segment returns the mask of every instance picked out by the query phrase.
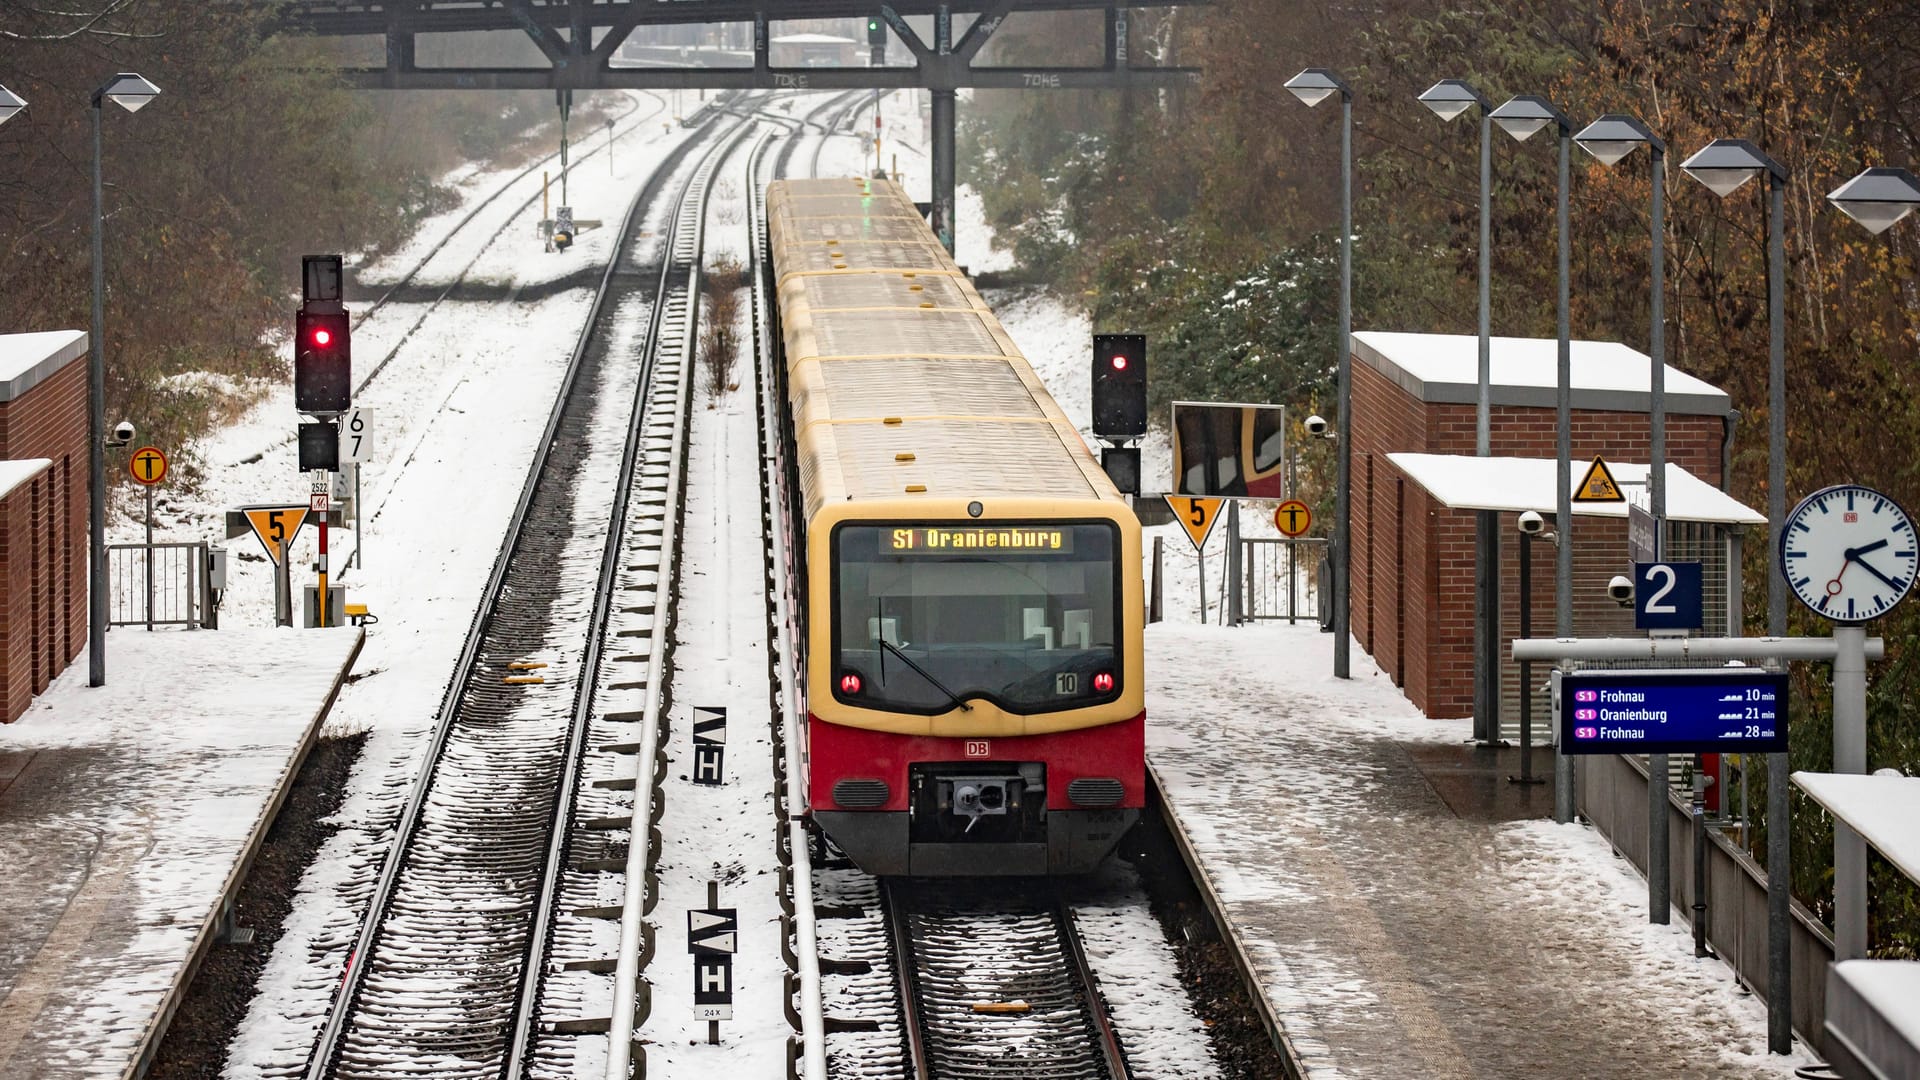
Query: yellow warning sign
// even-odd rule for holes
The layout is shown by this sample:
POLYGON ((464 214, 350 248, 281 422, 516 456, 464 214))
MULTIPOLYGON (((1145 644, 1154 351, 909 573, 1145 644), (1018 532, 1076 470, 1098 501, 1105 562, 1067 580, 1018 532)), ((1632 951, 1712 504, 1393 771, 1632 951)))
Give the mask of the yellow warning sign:
POLYGON ((1289 538, 1295 538, 1304 534, 1311 527, 1312 519, 1311 511, 1307 504, 1297 499, 1290 499, 1281 503, 1274 512, 1274 519, 1276 526, 1283 535, 1289 538))
POLYGON ((285 506, 251 507, 244 510, 245 517, 273 562, 278 565, 283 542, 290 547, 309 514, 308 505, 285 505, 285 506))
POLYGON ((1624 495, 1601 457, 1595 456, 1584 477, 1574 487, 1571 498, 1572 502, 1625 502, 1624 495))
POLYGON ((148 446, 136 450, 129 459, 129 471, 135 480, 144 485, 150 486, 158 484, 164 479, 168 470, 168 460, 163 452, 156 447, 148 446))
POLYGON ((1208 498, 1184 496, 1166 495, 1165 500, 1197 549, 1202 550, 1213 527, 1219 519, 1220 511, 1226 500, 1218 497, 1208 498))

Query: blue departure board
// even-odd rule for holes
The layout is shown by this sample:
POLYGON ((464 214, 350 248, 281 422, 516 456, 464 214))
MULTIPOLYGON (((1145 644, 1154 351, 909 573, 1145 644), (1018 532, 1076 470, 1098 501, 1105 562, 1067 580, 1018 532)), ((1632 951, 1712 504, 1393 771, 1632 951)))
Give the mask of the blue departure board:
POLYGON ((1570 672, 1562 675, 1560 685, 1560 745, 1563 753, 1783 753, 1787 748, 1788 695, 1786 675, 1758 669, 1728 668, 1680 671, 1654 669, 1570 672))

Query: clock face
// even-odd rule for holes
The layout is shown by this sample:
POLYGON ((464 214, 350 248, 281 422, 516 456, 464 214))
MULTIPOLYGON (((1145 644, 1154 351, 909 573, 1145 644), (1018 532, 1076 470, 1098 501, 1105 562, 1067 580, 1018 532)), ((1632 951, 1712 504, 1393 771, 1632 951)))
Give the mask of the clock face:
POLYGON ((1840 623, 1862 622, 1885 614, 1908 593, 1920 568, 1920 549, 1911 520, 1900 506, 1881 493, 1855 485, 1838 485, 1809 494, 1787 517, 1782 531, 1779 565, 1792 591, 1814 612, 1840 623))

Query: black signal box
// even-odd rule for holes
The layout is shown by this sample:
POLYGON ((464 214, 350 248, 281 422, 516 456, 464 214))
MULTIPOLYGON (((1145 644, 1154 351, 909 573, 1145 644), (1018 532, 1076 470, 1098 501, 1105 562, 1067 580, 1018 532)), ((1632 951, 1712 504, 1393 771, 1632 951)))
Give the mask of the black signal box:
POLYGON ((337 471, 339 464, 339 433, 337 425, 330 421, 304 422, 298 426, 298 451, 300 471, 337 471))
POLYGON ((1097 334, 1093 336, 1092 401, 1093 432, 1097 437, 1111 441, 1122 441, 1143 436, 1147 430, 1146 338, 1140 334, 1097 334))
POLYGON ((1101 450, 1101 462, 1104 470, 1119 492, 1123 494, 1136 495, 1141 492, 1141 450, 1137 447, 1106 447, 1101 450))
POLYGON ((296 314, 295 353, 295 407, 300 412, 317 415, 345 412, 351 405, 350 319, 346 311, 318 312, 303 309, 296 314))

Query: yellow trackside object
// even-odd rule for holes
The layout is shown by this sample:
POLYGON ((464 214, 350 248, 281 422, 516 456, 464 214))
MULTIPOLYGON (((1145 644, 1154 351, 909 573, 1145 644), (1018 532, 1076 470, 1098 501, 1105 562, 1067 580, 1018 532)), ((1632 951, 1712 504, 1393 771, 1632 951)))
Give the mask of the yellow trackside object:
POLYGON ((971 1010, 976 1013, 993 1014, 1023 1014, 1029 1012, 1031 1008, 1030 1004, 1023 1000, 1015 1000, 1003 1002, 976 1002, 971 1004, 971 1010))
POLYGON ((521 685, 544 684, 544 678, 540 676, 507 676, 502 679, 503 684, 514 685, 521 685))

